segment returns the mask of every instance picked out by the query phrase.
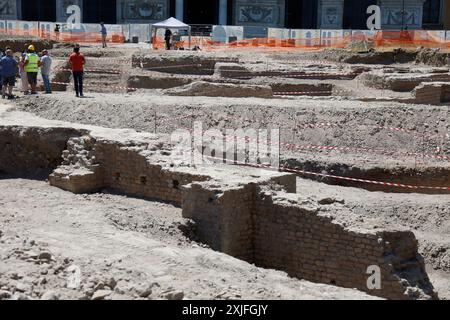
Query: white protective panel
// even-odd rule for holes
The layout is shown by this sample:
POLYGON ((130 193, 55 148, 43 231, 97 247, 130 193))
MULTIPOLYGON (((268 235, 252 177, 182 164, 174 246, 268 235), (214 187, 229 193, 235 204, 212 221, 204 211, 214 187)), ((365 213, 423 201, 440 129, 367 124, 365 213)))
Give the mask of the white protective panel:
POLYGON ((16 34, 27 36, 37 36, 38 34, 38 22, 23 21, 17 20, 9 20, 7 21, 8 31, 13 33, 16 34))
POLYGON ((244 36, 244 28, 240 26, 219 26, 215 25, 214 27, 213 25, 213 34, 212 32, 213 40, 214 42, 229 43, 230 36, 231 37, 235 37, 237 41, 239 41, 243 40, 244 36))
POLYGON ((297 46, 312 47, 321 45, 320 44, 320 30, 316 29, 292 29, 290 33, 291 35, 291 39, 294 39, 297 46))
POLYGON ((150 25, 148 24, 130 24, 129 27, 129 36, 131 40, 134 37, 138 37, 139 42, 149 42, 151 38, 150 29, 150 25))
POLYGON ((6 32, 7 28, 7 21, 5 20, 0 20, 0 32, 4 32, 2 33, 6 32))
POLYGON ((347 40, 350 41, 351 33, 352 35, 351 30, 344 30, 340 29, 336 30, 321 29, 321 45, 324 46, 328 46, 330 47, 342 45, 346 39, 347 40))
POLYGON ((268 28, 268 38, 280 40, 289 39, 290 37, 290 31, 289 29, 277 28, 268 28))
POLYGON ((444 31, 432 30, 423 30, 419 31, 414 31, 413 34, 413 40, 418 42, 443 43, 446 41, 446 32, 444 31))

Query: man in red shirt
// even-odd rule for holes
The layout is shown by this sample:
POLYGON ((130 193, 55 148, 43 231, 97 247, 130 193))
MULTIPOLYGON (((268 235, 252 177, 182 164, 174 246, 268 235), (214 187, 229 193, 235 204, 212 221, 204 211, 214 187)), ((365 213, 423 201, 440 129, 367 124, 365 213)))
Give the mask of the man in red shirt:
POLYGON ((73 51, 75 52, 70 55, 69 61, 71 65, 74 82, 75 89, 77 98, 78 97, 84 97, 83 92, 83 75, 84 71, 85 59, 84 55, 81 52, 80 54, 80 50, 79 46, 76 46, 73 51))

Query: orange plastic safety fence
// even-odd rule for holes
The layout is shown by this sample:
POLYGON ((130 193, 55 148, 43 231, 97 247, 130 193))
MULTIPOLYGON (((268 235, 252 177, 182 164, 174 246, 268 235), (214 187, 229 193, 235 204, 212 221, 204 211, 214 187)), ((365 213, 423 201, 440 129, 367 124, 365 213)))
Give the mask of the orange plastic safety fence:
MULTIPOLYGON (((206 51, 238 49, 260 49, 282 51, 287 51, 295 49, 306 50, 315 50, 325 48, 345 48, 355 42, 365 41, 372 44, 375 48, 404 47, 419 47, 450 48, 450 39, 447 39, 445 31, 407 30, 405 31, 378 31, 374 33, 362 31, 355 31, 345 36, 322 36, 311 38, 279 39, 277 38, 257 38, 241 40, 229 43, 213 41, 211 37, 191 37, 190 43, 191 47, 197 46, 206 51)), ((19 36, 34 36, 49 40, 73 42, 88 43, 102 43, 102 37, 100 33, 96 32, 60 32, 59 34, 45 29, 32 28, 28 29, 16 29, 0 30, 0 33, 19 36)), ((107 38, 107 42, 112 43, 124 43, 125 39, 124 35, 120 33, 110 33, 107 38)), ((165 46, 164 38, 158 37, 153 37, 153 48, 162 50, 165 46)), ((182 40, 173 43, 174 47, 179 48, 188 48, 189 44, 188 37, 183 37, 182 40)))

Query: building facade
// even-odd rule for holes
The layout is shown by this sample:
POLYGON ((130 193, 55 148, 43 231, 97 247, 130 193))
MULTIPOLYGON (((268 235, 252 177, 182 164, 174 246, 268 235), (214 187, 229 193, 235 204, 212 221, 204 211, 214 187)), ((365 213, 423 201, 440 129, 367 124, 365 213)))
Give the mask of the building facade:
POLYGON ((382 23, 383 29, 417 29, 421 28, 436 29, 450 28, 450 0, 0 0, 0 19, 5 20, 54 21, 65 22, 68 16, 66 11, 67 7, 73 4, 79 5, 82 11, 82 21, 86 23, 97 23, 101 21, 112 24, 117 23, 150 23, 163 20, 171 16, 190 24, 211 24, 297 28, 348 29, 365 29, 368 16, 366 12, 367 7, 373 4, 380 5, 382 12, 382 23))

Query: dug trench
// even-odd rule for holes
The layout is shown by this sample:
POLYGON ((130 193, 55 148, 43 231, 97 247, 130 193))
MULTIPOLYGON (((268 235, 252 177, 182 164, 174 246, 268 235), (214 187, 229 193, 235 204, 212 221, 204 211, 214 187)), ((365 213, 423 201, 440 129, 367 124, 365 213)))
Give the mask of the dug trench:
MULTIPOLYGON (((280 148, 279 152, 281 165, 287 168, 315 173, 320 175, 300 174, 304 178, 316 179, 329 184, 358 187, 373 191, 427 193, 446 193, 450 180, 449 151, 450 147, 448 116, 448 108, 436 106, 409 105, 397 103, 381 103, 346 101, 339 101, 340 108, 336 107, 338 101, 314 100, 289 100, 249 98, 224 98, 220 100, 207 97, 174 97, 155 94, 152 99, 149 93, 135 94, 122 97, 114 96, 114 104, 108 103, 110 95, 100 95, 77 101, 77 113, 70 112, 73 99, 62 93, 58 95, 24 99, 16 103, 20 110, 32 112, 45 118, 117 128, 130 128, 141 131, 171 134, 177 129, 191 129, 196 122, 201 124, 204 132, 210 129, 224 130, 229 129, 241 130, 226 138, 245 139, 248 132, 261 129, 279 129, 280 148), (390 183, 424 187, 420 188, 397 188, 390 183), (359 179, 380 182, 379 184, 348 180, 359 179), (345 177, 350 179, 337 179, 326 175, 345 177)), ((204 137, 205 144, 211 138, 207 133, 204 137)), ((263 147, 270 148, 270 144, 261 143, 263 147)))
POLYGON ((403 228, 384 227, 344 205, 342 201, 330 198, 319 198, 306 194, 296 194, 296 177, 292 174, 220 165, 193 168, 188 165, 174 165, 172 156, 173 146, 166 134, 155 135, 127 130, 118 130, 75 125, 68 128, 60 124, 52 126, 47 122, 44 128, 29 127, 14 117, 14 113, 3 115, 2 136, 3 145, 13 138, 8 157, 0 162, 2 171, 9 173, 22 170, 14 164, 26 161, 28 168, 54 169, 54 162, 38 159, 52 159, 47 150, 53 150, 56 141, 69 132, 73 132, 73 136, 68 138, 65 148, 58 145, 63 160, 50 176, 49 180, 52 185, 77 193, 93 192, 107 187, 125 194, 172 202, 182 208, 182 215, 195 221, 198 239, 214 249, 266 268, 280 269, 297 278, 349 288, 357 288, 370 294, 392 299, 419 299, 437 297, 426 274, 424 261, 418 252, 418 243, 413 233, 403 228), (372 291, 367 288, 367 268, 372 265, 380 265, 383 283, 382 290, 372 291), (47 131, 53 133, 47 141, 49 145, 41 148, 39 144, 29 153, 23 151, 30 147, 22 138, 40 134, 47 131), (35 163, 25 160, 26 156, 39 160, 35 163))

